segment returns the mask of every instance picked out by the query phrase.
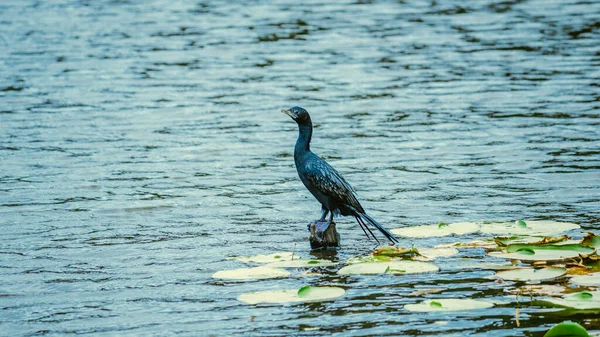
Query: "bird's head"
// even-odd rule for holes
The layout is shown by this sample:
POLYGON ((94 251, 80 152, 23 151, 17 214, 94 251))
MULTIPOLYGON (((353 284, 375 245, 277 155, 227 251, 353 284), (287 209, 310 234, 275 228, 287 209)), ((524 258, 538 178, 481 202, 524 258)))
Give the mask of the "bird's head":
POLYGON ((288 110, 284 109, 280 111, 291 117, 296 123, 301 124, 305 124, 310 123, 310 117, 307 111, 300 107, 297 106, 293 107, 288 110))

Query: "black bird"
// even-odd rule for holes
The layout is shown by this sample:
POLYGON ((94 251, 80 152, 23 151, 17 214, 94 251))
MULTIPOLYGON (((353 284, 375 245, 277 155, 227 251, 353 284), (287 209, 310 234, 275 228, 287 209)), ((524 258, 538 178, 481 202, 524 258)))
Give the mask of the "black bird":
POLYGON ((379 242, 366 223, 373 225, 388 239, 393 242, 399 242, 394 236, 380 224, 368 215, 360 204, 354 190, 346 180, 331 166, 325 161, 310 151, 310 144, 313 128, 309 113, 301 107, 294 107, 290 109, 281 111, 289 116, 299 125, 299 135, 295 146, 294 155, 295 163, 299 177, 305 186, 322 205, 322 213, 320 221, 326 221, 326 217, 329 212, 329 224, 335 215, 354 216, 365 234, 369 239, 369 233, 375 240, 379 242))

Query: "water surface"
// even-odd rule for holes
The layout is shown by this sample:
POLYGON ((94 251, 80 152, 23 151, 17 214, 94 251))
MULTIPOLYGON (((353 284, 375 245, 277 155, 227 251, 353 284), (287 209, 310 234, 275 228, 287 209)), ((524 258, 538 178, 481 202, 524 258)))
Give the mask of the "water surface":
MULTIPOLYGON (((520 327, 515 326, 514 304, 476 312, 419 314, 406 311, 402 305, 422 300, 407 295, 417 288, 447 286, 446 297, 503 297, 503 286, 487 279, 490 271, 462 271, 450 259, 439 261, 440 274, 403 277, 337 277, 335 268, 322 270, 324 276, 240 283, 211 280, 215 271, 243 266, 225 257, 295 250, 300 256, 309 257, 306 223, 319 215, 319 206, 297 178, 292 156, 297 126, 278 110, 296 105, 309 109, 316 126, 312 149, 333 164, 355 188, 369 213, 389 228, 441 222, 549 219, 579 223, 587 230, 598 229, 600 218, 600 3, 593 1, 348 1, 336 3, 268 1, 229 2, 213 1, 41 1, 5 0, 0 5, 0 246, 0 319, 3 333, 13 336, 46 335, 262 335, 283 336, 348 335, 541 336, 552 324, 566 319, 553 310, 526 306, 521 309, 520 327), (347 290, 346 296, 333 302, 279 306, 248 306, 235 299, 246 291, 299 287, 305 285, 340 285, 347 290)), ((344 248, 330 258, 341 261, 369 251, 375 246, 350 219, 339 219, 344 248)), ((591 314, 568 317, 600 330, 599 320, 591 314)), ((459 238, 417 240, 416 246, 432 246, 459 238)), ((460 257, 483 258, 484 250, 463 250, 460 257)))

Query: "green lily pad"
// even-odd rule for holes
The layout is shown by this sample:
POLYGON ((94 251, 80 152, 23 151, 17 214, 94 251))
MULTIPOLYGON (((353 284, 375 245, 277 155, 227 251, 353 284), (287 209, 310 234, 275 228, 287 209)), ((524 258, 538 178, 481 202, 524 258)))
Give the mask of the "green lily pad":
POLYGON ((496 276, 505 280, 522 281, 537 281, 542 280, 553 279, 561 276, 567 273, 565 268, 544 268, 540 269, 528 268, 517 268, 519 269, 506 270, 497 272, 496 276))
POLYGON ((424 262, 401 260, 393 260, 389 262, 358 263, 345 266, 338 271, 338 274, 344 275, 361 274, 407 274, 416 273, 435 272, 439 271, 439 268, 433 264, 424 262))
POLYGON ((309 267, 330 266, 337 265, 337 263, 326 260, 314 260, 298 259, 293 260, 274 262, 266 265, 266 267, 277 268, 294 268, 309 267))
POLYGON ((600 273, 593 273, 593 274, 577 276, 573 277, 570 281, 578 285, 585 286, 600 286, 600 273))
POLYGON ((441 226, 437 224, 433 225, 428 225, 414 226, 392 229, 391 232, 400 236, 406 237, 419 238, 454 235, 462 235, 475 232, 479 230, 479 226, 477 223, 463 222, 459 222, 457 223, 453 223, 441 226))
POLYGON ((591 310, 600 311, 600 291, 595 291, 593 292, 580 292, 567 295, 563 296, 563 298, 549 298, 543 299, 544 302, 548 302, 558 306, 576 309, 579 310, 591 310))
POLYGON ((291 252, 276 252, 271 254, 251 256, 245 256, 233 257, 229 259, 237 260, 243 262, 265 263, 269 263, 281 261, 286 261, 291 260, 294 254, 291 252))
POLYGON ((244 279, 264 279, 286 277, 291 274, 287 271, 282 269, 260 266, 260 267, 236 269, 219 271, 213 274, 211 278, 220 279, 229 279, 233 280, 244 279))
POLYGON ((505 250, 500 252, 492 252, 488 253, 489 256, 506 258, 511 259, 516 259, 524 261, 555 261, 568 259, 577 257, 581 254, 589 254, 594 252, 594 249, 584 247, 578 244, 570 244, 542 245, 520 244, 512 244, 507 246, 505 250))
POLYGON ((306 286, 299 289, 263 291, 247 293, 240 295, 237 299, 248 304, 269 303, 284 303, 305 302, 329 300, 345 295, 345 290, 338 287, 320 287, 306 286))
POLYGON ((461 311, 481 309, 489 308, 494 306, 494 304, 489 302, 469 299, 437 299, 433 300, 427 300, 417 304, 408 304, 403 307, 410 311, 424 312, 439 311, 461 311))
POLYGON ((569 230, 576 229, 580 229, 579 225, 572 223, 549 221, 523 221, 521 220, 514 223, 489 223, 481 225, 481 232, 485 234, 504 235, 521 235, 544 236, 549 236, 556 235, 569 230))
POLYGON ((543 337, 589 337, 587 330, 577 323, 571 322, 562 322, 552 327, 543 337))

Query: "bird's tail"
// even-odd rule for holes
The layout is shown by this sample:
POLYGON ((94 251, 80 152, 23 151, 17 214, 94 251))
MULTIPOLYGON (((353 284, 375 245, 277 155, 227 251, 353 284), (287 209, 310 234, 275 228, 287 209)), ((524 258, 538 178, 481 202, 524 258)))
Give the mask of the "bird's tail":
POLYGON ((363 219, 367 221, 370 224, 377 228, 386 238, 394 243, 398 243, 400 241, 382 225, 365 213, 359 213, 358 215, 363 219))

